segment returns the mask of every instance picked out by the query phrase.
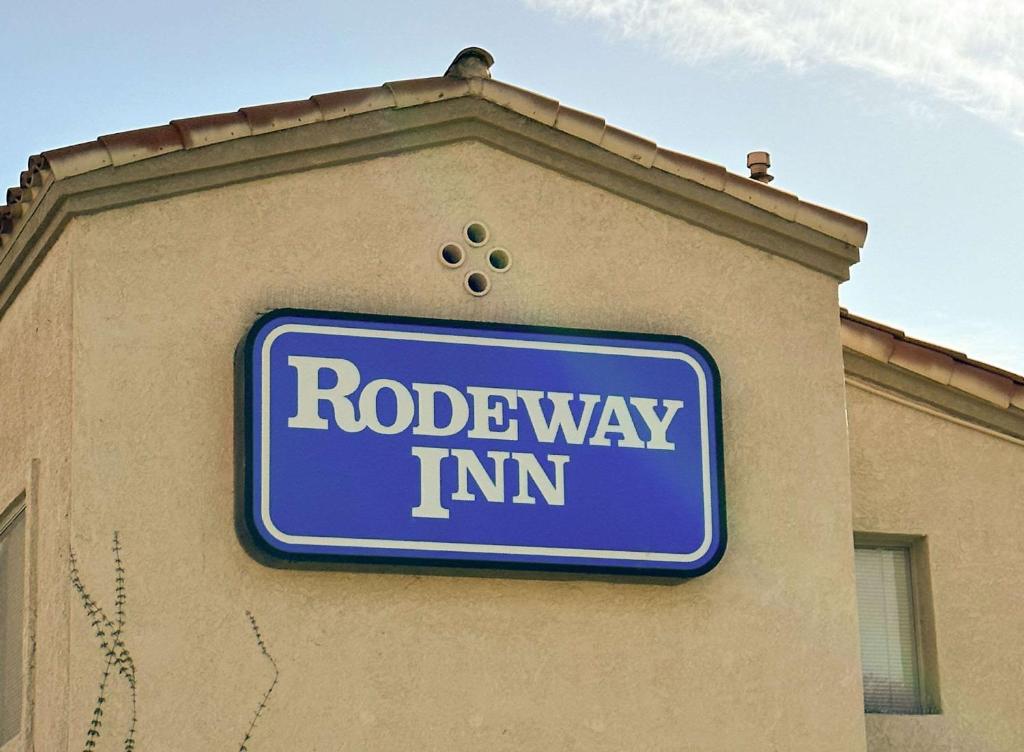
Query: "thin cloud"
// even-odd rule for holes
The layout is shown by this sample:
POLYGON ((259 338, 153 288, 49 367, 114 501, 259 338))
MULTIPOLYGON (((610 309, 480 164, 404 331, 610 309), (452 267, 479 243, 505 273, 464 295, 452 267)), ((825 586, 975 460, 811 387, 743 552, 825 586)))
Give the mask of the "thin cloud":
POLYGON ((650 43, 684 63, 700 63, 728 57, 779 64, 795 71, 823 65, 835 65, 868 72, 911 87, 961 107, 1024 137, 1024 2, 1017 0, 846 0, 842 3, 811 0, 525 0, 529 5, 568 16, 597 20, 624 37, 650 43))

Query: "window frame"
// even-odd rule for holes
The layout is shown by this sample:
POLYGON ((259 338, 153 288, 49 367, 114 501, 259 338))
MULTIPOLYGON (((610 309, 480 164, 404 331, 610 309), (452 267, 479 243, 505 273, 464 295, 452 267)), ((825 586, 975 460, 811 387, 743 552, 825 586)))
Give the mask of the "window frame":
MULTIPOLYGON (((920 711, 913 713, 865 710, 865 715, 892 716, 921 716, 942 714, 942 708, 940 698, 938 657, 930 567, 928 537, 924 535, 865 532, 854 532, 854 549, 882 549, 907 551, 909 555, 911 600, 915 637, 914 649, 919 679, 918 700, 920 711)), ((863 682, 863 667, 860 675, 863 682)))

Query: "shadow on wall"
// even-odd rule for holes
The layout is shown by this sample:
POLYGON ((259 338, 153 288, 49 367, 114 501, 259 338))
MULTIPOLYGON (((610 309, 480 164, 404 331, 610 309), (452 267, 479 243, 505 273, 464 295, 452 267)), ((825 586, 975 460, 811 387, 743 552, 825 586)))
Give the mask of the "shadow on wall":
MULTIPOLYGON (((102 671, 98 694, 83 746, 83 752, 93 752, 101 736, 104 709, 111 676, 115 673, 124 680, 130 694, 130 720, 123 742, 123 752, 135 752, 137 719, 137 694, 136 669, 129 649, 124 639, 127 616, 126 608, 127 604, 126 576, 119 535, 115 530, 112 541, 115 576, 115 592, 114 615, 113 620, 85 587, 77 566, 77 559, 73 548, 69 553, 71 585, 78 596, 87 615, 105 661, 102 671)), ((279 680, 278 665, 270 653, 254 616, 249 610, 246 615, 261 654, 273 669, 273 680, 261 698, 239 747, 239 752, 247 752, 257 723, 262 715, 279 680)))

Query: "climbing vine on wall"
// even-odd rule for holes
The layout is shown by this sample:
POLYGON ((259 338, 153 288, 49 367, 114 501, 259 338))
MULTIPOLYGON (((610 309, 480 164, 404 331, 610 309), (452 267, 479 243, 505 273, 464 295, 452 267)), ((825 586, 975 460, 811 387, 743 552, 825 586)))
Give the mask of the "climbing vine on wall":
MULTIPOLYGON (((95 638, 104 658, 104 665, 100 676, 99 689, 83 744, 83 752, 93 752, 97 748, 103 728, 104 707, 107 703, 110 681, 115 674, 125 682, 130 697, 130 712, 128 725, 123 740, 123 752, 135 752, 137 721, 137 685, 135 664, 125 640, 125 629, 127 622, 127 594, 126 575, 119 532, 115 531, 111 542, 114 562, 114 615, 111 619, 106 611, 87 589, 81 577, 73 547, 69 552, 71 586, 77 594, 90 623, 95 638)), ((263 635, 252 613, 246 610, 246 616, 260 652, 273 670, 272 682, 262 696, 240 745, 239 752, 250 752, 249 745, 256 726, 267 707, 270 698, 279 680, 279 669, 267 646, 263 635)))
POLYGON ((248 745, 255 727, 266 707, 270 697, 278 682, 279 674, 277 663, 268 650, 256 621, 251 612, 245 611, 261 653, 271 666, 274 673, 272 682, 264 694, 259 703, 249 726, 240 745, 239 752, 249 752, 248 745))
POLYGON ((114 531, 112 548, 115 567, 115 619, 111 620, 104 609, 85 587, 78 569, 76 556, 72 548, 69 555, 71 584, 78 596, 88 617, 96 639, 105 659, 97 697, 83 746, 83 752, 90 752, 95 749, 101 734, 109 681, 114 671, 125 680, 130 691, 131 703, 130 721, 123 743, 124 752, 132 752, 135 748, 135 737, 137 721, 137 691, 134 661, 124 640, 124 634, 127 618, 126 610, 127 602, 126 575, 122 560, 119 534, 114 531))

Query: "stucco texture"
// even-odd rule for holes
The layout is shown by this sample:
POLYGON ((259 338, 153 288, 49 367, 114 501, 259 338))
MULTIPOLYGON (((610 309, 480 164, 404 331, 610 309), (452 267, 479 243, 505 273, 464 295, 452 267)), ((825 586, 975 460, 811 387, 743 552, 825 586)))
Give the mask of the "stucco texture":
MULTIPOLYGON (((126 639, 138 671, 138 750, 235 750, 272 675, 249 630, 244 611, 253 611, 282 673, 248 750, 655 750, 860 752, 864 746, 851 540, 848 462, 835 280, 473 141, 459 143, 129 206, 76 220, 73 252, 74 314, 73 538, 87 582, 111 587, 110 533, 121 531, 130 607, 126 639), (250 558, 234 533, 234 350, 259 313, 279 306, 678 334, 694 338, 711 350, 722 372, 729 549, 717 570, 675 586, 578 578, 527 578, 273 569, 250 558), (461 287, 464 272, 484 265, 478 249, 458 272, 441 267, 436 250, 471 220, 483 220, 514 259, 508 274, 494 274, 491 294, 474 299, 461 287)), ((78 611, 72 617, 71 745, 84 736, 103 659, 78 611)), ((127 692, 116 683, 104 732, 117 735, 126 726, 127 692)))
POLYGON ((62 749, 66 746, 69 639, 68 634, 68 515, 70 495, 71 421, 72 402, 71 367, 72 356, 71 283, 66 239, 61 239, 51 251, 46 264, 35 273, 0 323, 0 512, 24 494, 29 543, 26 558, 26 598, 24 646, 25 692, 22 731, 4 747, 4 752, 21 752, 34 739, 36 749, 62 749))
POLYGON ((1024 748, 1024 651, 1020 638, 1024 632, 1024 602, 1021 597, 1024 557, 1019 536, 1024 527, 1024 444, 971 428, 852 386, 848 395, 855 530, 864 532, 926 536, 933 608, 940 714, 920 716, 867 716, 868 749, 874 752, 954 751, 1007 752, 1024 748))

